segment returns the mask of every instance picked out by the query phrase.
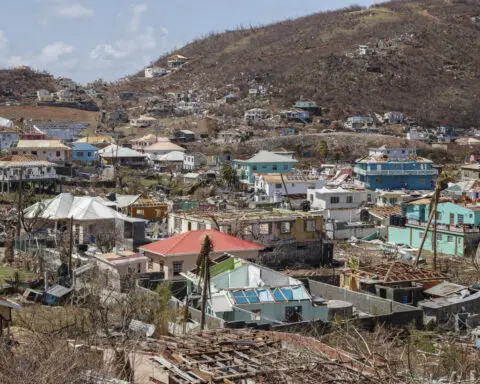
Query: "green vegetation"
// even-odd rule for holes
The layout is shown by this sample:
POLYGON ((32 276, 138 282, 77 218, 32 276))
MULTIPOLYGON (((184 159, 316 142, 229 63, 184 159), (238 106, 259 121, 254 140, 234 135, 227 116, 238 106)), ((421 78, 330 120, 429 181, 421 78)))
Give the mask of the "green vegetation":
POLYGON ((24 271, 9 267, 0 267, 0 284, 4 283, 5 279, 12 280, 15 278, 15 273, 19 273, 19 280, 21 281, 26 280, 30 280, 35 278, 34 274, 27 271, 24 271))

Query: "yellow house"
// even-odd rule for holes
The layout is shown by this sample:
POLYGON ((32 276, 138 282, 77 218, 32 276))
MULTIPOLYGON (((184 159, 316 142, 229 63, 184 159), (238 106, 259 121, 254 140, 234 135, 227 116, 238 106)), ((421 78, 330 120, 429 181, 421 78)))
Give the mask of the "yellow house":
POLYGON ((266 244, 284 240, 290 240, 299 242, 323 239, 324 229, 323 217, 320 213, 282 210, 267 211, 255 210, 223 210, 203 212, 177 212, 169 214, 168 225, 168 233, 182 233, 194 230, 215 229, 246 239, 266 244))
POLYGON ((131 217, 142 218, 146 220, 162 220, 168 216, 168 207, 167 203, 158 201, 145 195, 139 194, 137 195, 117 195, 115 202, 122 212, 123 213, 131 217))
POLYGON ((87 143, 92 145, 100 149, 104 148, 109 145, 114 144, 115 144, 115 140, 110 136, 106 135, 101 135, 103 136, 87 136, 79 139, 74 143, 87 143))

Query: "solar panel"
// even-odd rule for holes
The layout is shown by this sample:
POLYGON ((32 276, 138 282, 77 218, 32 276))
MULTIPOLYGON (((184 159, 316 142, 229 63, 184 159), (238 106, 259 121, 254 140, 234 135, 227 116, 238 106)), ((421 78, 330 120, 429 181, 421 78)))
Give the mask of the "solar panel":
POLYGON ((281 291, 284 295, 288 301, 294 300, 293 293, 291 289, 289 288, 281 288, 281 291))
POLYGON ((237 304, 247 304, 249 303, 246 297, 245 296, 243 291, 234 291, 233 290, 232 295, 234 299, 237 304))
POLYGON ((258 296, 261 302, 273 302, 275 301, 270 290, 266 289, 259 289, 257 290, 258 296))
POLYGON ((250 291, 244 291, 244 293, 246 297, 250 304, 251 303, 259 303, 260 301, 260 300, 256 292, 257 291, 252 290, 250 291))
POLYGON ((275 301, 286 301, 285 297, 282 294, 279 289, 277 289, 277 288, 273 290, 273 294, 275 301))

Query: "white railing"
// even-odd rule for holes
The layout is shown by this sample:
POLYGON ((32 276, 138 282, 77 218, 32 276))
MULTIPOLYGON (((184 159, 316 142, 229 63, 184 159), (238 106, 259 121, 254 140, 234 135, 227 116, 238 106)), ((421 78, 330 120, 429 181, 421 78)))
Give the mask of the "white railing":
POLYGON ((432 175, 437 175, 438 171, 434 169, 416 170, 366 170, 359 167, 355 167, 354 172, 361 175, 370 176, 401 176, 416 175, 421 176, 432 175))
MULTIPOLYGON (((444 231, 454 232, 459 233, 476 233, 480 232, 480 227, 478 226, 463 225, 463 224, 456 225, 442 224, 437 224, 437 230, 444 231)), ((418 227, 426 228, 427 222, 414 219, 407 218, 406 223, 410 225, 420 226, 418 227)), ((429 232, 433 230, 433 224, 430 224, 429 232)))

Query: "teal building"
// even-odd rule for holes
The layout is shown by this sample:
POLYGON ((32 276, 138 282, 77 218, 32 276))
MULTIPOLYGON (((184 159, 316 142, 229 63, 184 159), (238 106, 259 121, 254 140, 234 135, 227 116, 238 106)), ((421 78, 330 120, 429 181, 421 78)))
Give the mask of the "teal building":
POLYGON ((250 159, 246 160, 233 160, 232 165, 236 170, 241 183, 253 186, 255 182, 255 174, 278 173, 282 173, 289 174, 294 172, 294 167, 297 161, 288 156, 266 151, 260 151, 250 159))
MULTIPOLYGON (((445 200, 438 203, 437 210, 437 252, 441 254, 455 256, 466 256, 471 252, 475 252, 480 240, 480 205, 461 204, 445 200)), ((402 204, 402 217, 394 219, 391 218, 387 233, 389 243, 404 244, 414 248, 419 248, 425 231, 430 211, 430 198, 424 198, 402 204)), ((433 225, 431 225, 428 232, 424 247, 425 250, 432 251, 432 237, 433 225)))

